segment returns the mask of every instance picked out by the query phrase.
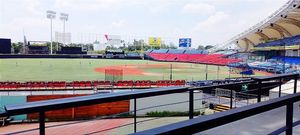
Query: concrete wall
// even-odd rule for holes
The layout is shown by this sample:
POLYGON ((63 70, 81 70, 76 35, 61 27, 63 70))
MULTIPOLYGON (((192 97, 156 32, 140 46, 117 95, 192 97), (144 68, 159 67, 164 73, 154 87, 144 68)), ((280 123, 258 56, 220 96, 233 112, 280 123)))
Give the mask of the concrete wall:
MULTIPOLYGON (((0 96, 0 108, 1 108, 0 110, 3 111, 2 108, 3 110, 5 105, 10 105, 17 104, 26 103, 27 101, 26 96, 0 96)), ((25 120, 27 118, 26 115, 18 115, 16 116, 12 116, 13 120, 25 120)))

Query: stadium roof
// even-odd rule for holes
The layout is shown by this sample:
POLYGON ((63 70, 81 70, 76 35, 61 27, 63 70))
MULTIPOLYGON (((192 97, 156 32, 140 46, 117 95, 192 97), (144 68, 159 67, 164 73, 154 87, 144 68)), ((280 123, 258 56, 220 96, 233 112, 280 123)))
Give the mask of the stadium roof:
POLYGON ((219 48, 223 48, 229 45, 236 44, 241 48, 241 51, 246 52, 250 51, 255 46, 259 44, 269 40, 280 39, 287 37, 295 36, 300 34, 300 0, 290 0, 278 10, 264 20, 260 22, 254 26, 243 32, 237 35, 224 43, 219 45, 216 49, 219 47, 219 48))

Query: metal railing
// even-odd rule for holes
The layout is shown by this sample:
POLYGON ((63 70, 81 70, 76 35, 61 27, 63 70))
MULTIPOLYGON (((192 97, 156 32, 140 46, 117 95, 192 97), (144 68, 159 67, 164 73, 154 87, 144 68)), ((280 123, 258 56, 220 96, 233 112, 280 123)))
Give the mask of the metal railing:
MULTIPOLYGON (((297 91, 297 84, 298 74, 287 74, 285 75, 281 75, 265 77, 257 77, 253 78, 257 84, 258 91, 257 100, 259 103, 234 109, 228 111, 217 113, 213 115, 202 116, 197 118, 192 119, 176 123, 160 127, 136 133, 137 134, 193 134, 201 132, 210 129, 226 124, 239 120, 252 116, 284 106, 288 107, 286 108, 286 126, 279 129, 271 133, 279 134, 285 131, 287 135, 292 135, 293 131, 293 126, 299 125, 300 121, 293 123, 293 103, 300 101, 300 93, 296 93, 297 91), (294 79, 294 87, 293 94, 288 95, 280 98, 280 93, 278 98, 272 99, 261 103, 262 92, 261 94, 263 82, 270 81, 279 80, 280 84, 279 93, 281 92, 281 81, 286 78, 294 79)), ((232 102, 231 105, 232 108, 232 102)))
MULTIPOLYGON (((261 100, 262 91, 264 90, 263 86, 265 81, 270 81, 278 79, 282 80, 285 78, 290 78, 297 79, 298 75, 296 74, 288 74, 286 75, 278 75, 270 77, 256 77, 251 81, 236 83, 217 85, 211 86, 207 86, 195 88, 179 87, 169 87, 163 88, 147 89, 135 91, 118 93, 104 94, 99 94, 69 98, 49 100, 45 101, 31 102, 26 103, 17 105, 9 105, 5 107, 5 112, 0 114, 0 117, 5 116, 10 116, 24 114, 35 113, 39 113, 39 132, 41 135, 45 134, 45 113, 46 111, 63 109, 67 108, 84 106, 97 104, 102 103, 106 103, 115 101, 119 101, 133 99, 134 103, 133 109, 134 127, 134 132, 138 131, 136 125, 137 121, 137 99, 141 98, 178 93, 189 92, 189 98, 188 102, 189 106, 188 114, 190 119, 194 119, 194 92, 199 90, 210 91, 216 88, 229 88, 245 84, 259 84, 257 100, 259 103, 261 100)), ((218 113, 214 115, 208 116, 213 121, 221 114, 224 117, 232 117, 232 115, 239 115, 239 110, 237 113, 235 109, 223 113, 218 113), (231 114, 228 116, 226 115, 231 114)), ((249 108, 246 105, 246 110, 244 107, 240 108, 246 112, 253 112, 248 114, 254 114, 253 110, 258 110, 257 114, 260 112, 260 104, 254 104, 254 108, 253 106, 249 108)), ((234 107, 233 106, 233 97, 230 93, 230 108, 234 107)), ((148 130, 143 133, 151 133, 157 130, 148 130)), ((179 124, 183 129, 189 128, 188 126, 179 124), (187 126, 183 128, 182 126, 187 126)), ((250 116, 243 113, 245 112, 241 112, 243 118, 250 116)), ((227 123, 232 122, 232 120, 224 121, 223 119, 223 123, 227 123)), ((199 130, 197 129, 193 130, 188 131, 190 132, 195 132, 199 130)), ((179 126, 176 130, 183 130, 179 126)), ((297 81, 295 81, 295 86, 297 85, 297 81)), ((173 131, 165 131, 168 133, 173 131)), ((272 105, 276 108, 278 106, 272 105)), ((269 106, 265 108, 270 108, 269 106)))

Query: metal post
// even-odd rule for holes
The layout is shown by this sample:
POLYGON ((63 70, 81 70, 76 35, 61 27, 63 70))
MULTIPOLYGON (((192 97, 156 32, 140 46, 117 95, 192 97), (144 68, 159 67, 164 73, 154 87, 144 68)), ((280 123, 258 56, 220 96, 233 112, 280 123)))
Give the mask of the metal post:
POLYGON ((50 18, 50 24, 51 26, 50 27, 51 31, 50 29, 51 33, 50 31, 51 35, 51 41, 50 50, 50 54, 54 53, 53 52, 53 45, 52 41, 53 43, 52 34, 52 18, 50 18))
POLYGON ((297 85, 298 75, 296 75, 294 81, 294 94, 297 93, 297 85))
POLYGON ((191 90, 189 92, 189 119, 193 119, 194 113, 194 92, 195 91, 191 90))
POLYGON ((258 92, 258 97, 257 102, 261 102, 261 92, 262 88, 261 90, 262 84, 261 80, 259 80, 258 83, 258 90, 257 94, 258 92))
POLYGON ((284 45, 284 51, 283 64, 283 71, 284 75, 286 73, 285 69, 286 71, 285 63, 286 49, 286 45, 284 45))
POLYGON ((233 90, 230 90, 230 109, 232 109, 233 103, 233 90))
POLYGON ((286 135, 292 135, 293 131, 293 103, 289 103, 288 105, 287 103, 286 112, 286 135))
POLYGON ((206 63, 206 80, 208 80, 208 65, 206 63))
POLYGON ((66 36, 65 31, 65 20, 63 20, 63 43, 65 46, 65 34, 66 36))
POLYGON ((229 67, 229 80, 231 77, 231 67, 229 67))
POLYGON ((282 83, 282 79, 280 79, 279 82, 280 83, 279 88, 279 97, 281 97, 281 91, 282 87, 281 89, 282 83))
POLYGON ((172 63, 170 66, 170 80, 172 80, 172 63))
POLYGON ((220 70, 219 66, 217 66, 217 80, 219 80, 219 70, 220 70))
POLYGON ((43 112, 39 112, 39 134, 41 135, 45 135, 45 112, 41 111, 43 112))
POLYGON ((136 112, 136 98, 134 98, 134 133, 136 133, 137 129, 136 123, 137 123, 136 115, 137 117, 136 112))

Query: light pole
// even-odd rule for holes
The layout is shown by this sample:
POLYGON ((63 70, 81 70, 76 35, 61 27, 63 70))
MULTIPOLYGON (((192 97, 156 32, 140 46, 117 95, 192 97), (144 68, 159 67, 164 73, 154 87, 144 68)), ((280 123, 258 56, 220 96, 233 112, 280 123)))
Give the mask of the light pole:
POLYGON ((47 13, 47 18, 50 19, 50 33, 51 41, 50 50, 50 54, 54 53, 53 52, 53 44, 52 41, 53 43, 52 36, 52 19, 55 19, 56 15, 56 13, 57 12, 48 10, 47 13))
POLYGON ((61 13, 60 16, 60 20, 64 21, 63 22, 63 43, 65 46, 65 36, 66 38, 65 29, 65 22, 68 21, 68 17, 69 15, 65 13, 61 13))

